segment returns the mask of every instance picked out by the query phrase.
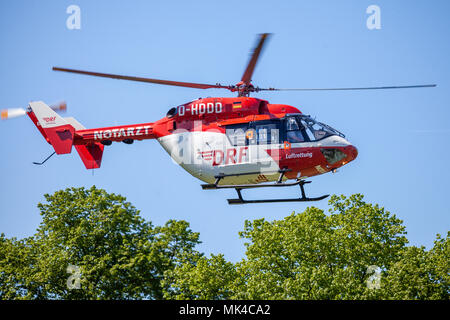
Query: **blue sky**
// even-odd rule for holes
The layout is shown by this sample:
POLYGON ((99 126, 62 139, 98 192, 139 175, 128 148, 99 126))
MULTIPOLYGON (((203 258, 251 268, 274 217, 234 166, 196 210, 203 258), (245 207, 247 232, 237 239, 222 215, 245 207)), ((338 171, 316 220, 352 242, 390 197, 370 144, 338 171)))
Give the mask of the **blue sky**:
MULTIPOLYGON (((378 0, 310 1, 21 1, 4 0, 0 4, 0 108, 22 107, 32 100, 42 100, 48 103, 67 100, 68 113, 88 128, 124 124, 151 122, 163 117, 169 108, 200 97, 234 95, 226 91, 180 88, 97 78, 53 72, 50 67, 55 66, 191 82, 233 84, 239 81, 258 33, 269 32, 273 33, 253 76, 253 84, 263 87, 347 87, 437 83, 439 87, 431 89, 337 92, 267 92, 256 95, 273 103, 290 104, 343 132, 359 151, 358 158, 335 173, 313 178, 307 190, 310 195, 363 193, 367 201, 380 204, 404 221, 411 244, 431 247, 437 233, 446 234, 450 225, 448 198, 450 118, 450 62, 449 21, 450 1, 384 1, 378 0), (67 7, 74 4, 81 8, 81 30, 70 30, 66 27, 67 7), (381 30, 368 30, 366 8, 374 3, 381 8, 381 30)), ((234 197, 233 190, 201 191, 200 182, 172 162, 167 154, 155 140, 138 142, 130 146, 117 143, 105 148, 101 170, 87 171, 76 153, 54 157, 43 167, 34 166, 31 162, 43 159, 53 151, 27 117, 0 122, 0 167, 2 174, 0 185, 0 231, 13 238, 33 235, 41 220, 36 204, 44 200, 43 194, 73 186, 95 186, 123 195, 139 209, 144 217, 158 225, 172 218, 190 221, 192 230, 199 232, 203 243, 198 249, 206 253, 224 253, 229 260, 236 261, 243 257, 245 249, 238 235, 246 219, 281 219, 295 210, 299 212, 311 204, 327 210, 327 200, 315 204, 294 203, 236 206, 229 206, 225 198, 234 197)), ((298 190, 248 191, 249 197, 295 196, 298 190)))

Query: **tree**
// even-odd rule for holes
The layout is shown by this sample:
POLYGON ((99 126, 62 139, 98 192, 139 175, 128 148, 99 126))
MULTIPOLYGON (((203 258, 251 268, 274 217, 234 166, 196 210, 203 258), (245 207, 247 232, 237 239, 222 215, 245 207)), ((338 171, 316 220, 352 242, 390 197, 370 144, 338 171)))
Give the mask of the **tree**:
POLYGON ((246 257, 234 265, 228 262, 221 256, 213 256, 209 259, 204 257, 181 264, 171 271, 170 287, 166 287, 165 297, 179 299, 449 299, 449 240, 438 238, 430 252, 420 248, 407 246, 406 232, 401 220, 381 207, 364 202, 362 195, 357 194, 349 197, 341 196, 331 196, 329 214, 315 207, 311 207, 300 213, 293 213, 283 219, 269 222, 264 219, 245 222, 244 230, 239 235, 246 240, 246 257))
POLYGON ((199 234, 191 231, 187 222, 170 220, 163 227, 156 227, 139 216, 139 212, 122 196, 108 193, 94 186, 88 190, 81 188, 70 188, 45 197, 48 203, 38 204, 43 220, 34 236, 20 241, 0 236, 0 297, 4 299, 24 298, 29 299, 161 299, 163 292, 161 284, 165 272, 173 268, 189 255, 195 255, 194 247, 199 243, 199 234))
POLYGON ((314 207, 308 208, 302 213, 295 213, 279 221, 268 222, 263 219, 247 222, 240 236, 251 241, 247 243, 246 259, 237 264, 238 277, 232 287, 233 298, 268 299, 449 299, 449 246, 448 235, 445 240, 438 237, 433 249, 428 252, 423 248, 407 247, 406 232, 401 220, 379 206, 365 203, 362 195, 357 194, 349 197, 341 196, 332 196, 329 202, 330 206, 329 215, 314 207), (375 280, 375 286, 371 284, 371 280, 375 280))
POLYGON ((30 268, 25 268, 23 267, 31 264, 31 252, 29 243, 29 239, 18 240, 14 238, 8 240, 3 233, 0 236, 0 299, 19 299, 25 295, 27 290, 23 280, 28 277, 31 270, 30 268))
POLYGON ((299 214, 294 213, 280 221, 267 222, 263 219, 246 222, 244 231, 240 233, 241 237, 249 240, 246 253, 247 258, 237 265, 239 277, 233 288, 235 298, 266 299, 358 299, 376 297, 378 292, 368 289, 367 282, 369 277, 368 270, 369 266, 376 266, 384 270, 388 269, 407 241, 402 221, 382 208, 364 202, 361 195, 354 195, 349 198, 333 196, 329 202, 331 206, 330 215, 326 215, 321 209, 311 207, 299 214))
POLYGON ((231 294, 230 287, 237 276, 234 264, 225 260, 224 256, 220 254, 218 255, 212 255, 209 259, 203 256, 198 256, 197 259, 183 263, 167 273, 164 282, 166 284, 164 297, 168 299, 188 299, 213 300, 228 299, 231 294))
POLYGON ((328 214, 312 206, 299 213, 294 212, 283 219, 269 222, 264 219, 246 221, 240 236, 246 240, 246 257, 237 263, 228 262, 222 254, 207 257, 194 249, 199 242, 199 234, 191 231, 187 222, 170 220, 163 226, 154 226, 140 217, 139 212, 124 197, 93 188, 73 188, 46 195, 46 203, 38 205, 43 219, 36 233, 31 237, 19 240, 0 235, 0 299, 250 299, 450 299, 450 233, 444 238, 438 235, 432 249, 407 245, 406 232, 401 220, 383 208, 365 202, 362 195, 332 196, 329 202, 330 208, 328 214))
POLYGON ((450 268, 449 264, 450 258, 450 238, 448 233, 445 240, 438 235, 433 247, 430 251, 426 251, 424 247, 408 247, 404 249, 400 257, 386 273, 384 280, 383 298, 390 299, 412 300, 413 299, 450 299, 450 268))

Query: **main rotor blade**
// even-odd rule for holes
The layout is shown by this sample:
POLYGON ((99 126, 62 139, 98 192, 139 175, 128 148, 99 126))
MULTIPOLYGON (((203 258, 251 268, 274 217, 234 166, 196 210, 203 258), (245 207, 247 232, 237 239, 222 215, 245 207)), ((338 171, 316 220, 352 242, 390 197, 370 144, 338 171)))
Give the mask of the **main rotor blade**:
POLYGON ((166 85, 185 87, 201 89, 217 88, 232 89, 228 86, 223 86, 219 84, 214 85, 208 84, 193 83, 187 82, 183 82, 164 80, 147 78, 121 75, 101 73, 96 72, 86 71, 71 69, 57 67, 53 67, 52 70, 56 71, 60 71, 80 74, 94 76, 109 78, 134 81, 141 82, 152 83, 166 85))
POLYGON ((416 88, 420 88, 435 87, 438 85, 434 84, 427 84, 423 85, 419 85, 397 86, 392 86, 370 87, 366 87, 344 88, 292 88, 288 89, 284 88, 285 89, 269 88, 257 88, 257 91, 331 91, 354 90, 369 90, 392 89, 399 89, 416 88))
POLYGON ((253 73, 260 54, 263 48, 264 44, 266 40, 270 35, 269 33, 265 33, 260 35, 260 39, 252 54, 251 58, 243 75, 240 81, 249 86, 251 79, 253 73))

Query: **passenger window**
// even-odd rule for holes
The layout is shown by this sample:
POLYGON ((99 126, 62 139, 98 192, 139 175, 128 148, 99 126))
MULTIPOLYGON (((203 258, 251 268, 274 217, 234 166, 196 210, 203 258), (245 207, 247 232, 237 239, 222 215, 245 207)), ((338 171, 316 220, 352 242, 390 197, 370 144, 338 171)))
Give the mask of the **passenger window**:
POLYGON ((226 128, 226 134, 230 141, 232 145, 236 146, 241 145, 253 145, 258 144, 263 145, 272 144, 276 144, 280 143, 280 120, 269 120, 271 121, 264 120, 266 121, 255 122, 250 125, 248 124, 231 125, 226 128))
POLYGON ((272 123, 267 124, 256 125, 255 127, 257 132, 258 144, 262 145, 269 144, 275 144, 279 143, 279 126, 276 125, 278 124, 272 123))
POLYGON ((248 124, 240 124, 238 125, 233 125, 226 128, 226 134, 230 142, 233 146, 242 146, 246 145, 246 133, 248 130, 248 124))
POLYGON ((280 143, 280 120, 271 120, 269 121, 265 121, 255 122, 254 125, 256 131, 257 137, 257 143, 261 145, 276 144, 280 143))

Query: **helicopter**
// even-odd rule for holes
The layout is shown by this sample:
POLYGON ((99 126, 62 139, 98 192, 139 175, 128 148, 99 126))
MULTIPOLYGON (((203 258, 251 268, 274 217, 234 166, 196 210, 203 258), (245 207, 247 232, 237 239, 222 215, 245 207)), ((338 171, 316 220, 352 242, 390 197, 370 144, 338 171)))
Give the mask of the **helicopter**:
POLYGON ((294 106, 270 103, 266 100, 250 97, 250 94, 266 91, 372 90, 435 87, 435 84, 400 86, 340 88, 296 88, 292 89, 262 88, 252 85, 252 75, 265 44, 271 33, 262 33, 259 37, 240 81, 234 85, 192 83, 103 73, 56 67, 51 68, 56 71, 101 77, 199 89, 224 89, 237 93, 237 97, 215 97, 201 98, 170 108, 165 117, 153 122, 87 129, 74 118, 60 116, 57 112, 66 110, 65 102, 51 107, 40 101, 30 102, 26 109, 16 108, 1 111, 1 118, 6 119, 27 114, 44 138, 55 151, 43 161, 33 163, 40 166, 55 154, 69 154, 74 146, 87 170, 100 168, 104 149, 115 141, 128 144, 147 139, 156 139, 172 158, 178 164, 193 176, 204 182, 201 186, 203 190, 236 189, 237 198, 228 200, 229 204, 318 201, 330 196, 307 197, 304 185, 312 182, 305 179, 334 171, 357 158, 357 148, 348 141, 344 134, 330 126, 304 114, 294 106), (244 199, 241 191, 248 189, 290 187, 299 186, 300 197, 292 198, 258 199, 254 200, 244 199))

